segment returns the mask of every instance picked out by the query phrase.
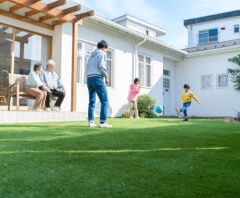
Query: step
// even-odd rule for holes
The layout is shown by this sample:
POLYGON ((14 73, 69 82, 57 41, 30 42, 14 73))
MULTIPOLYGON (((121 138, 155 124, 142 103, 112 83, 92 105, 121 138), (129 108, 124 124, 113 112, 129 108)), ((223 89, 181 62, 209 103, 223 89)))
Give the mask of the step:
POLYGON ((56 122, 75 121, 85 121, 87 117, 87 113, 83 112, 46 112, 26 111, 0 111, 0 123, 30 123, 49 122, 56 122))

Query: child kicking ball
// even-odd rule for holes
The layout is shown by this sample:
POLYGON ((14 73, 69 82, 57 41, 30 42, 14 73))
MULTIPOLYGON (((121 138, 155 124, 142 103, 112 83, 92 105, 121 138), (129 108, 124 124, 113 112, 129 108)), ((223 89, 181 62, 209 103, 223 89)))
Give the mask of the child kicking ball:
POLYGON ((193 98, 199 105, 200 103, 196 96, 190 91, 190 86, 189 84, 185 84, 184 87, 184 92, 182 94, 182 99, 183 107, 180 109, 176 108, 176 110, 179 116, 181 112, 183 112, 185 117, 184 121, 188 121, 188 117, 187 110, 191 105, 192 99, 193 98))

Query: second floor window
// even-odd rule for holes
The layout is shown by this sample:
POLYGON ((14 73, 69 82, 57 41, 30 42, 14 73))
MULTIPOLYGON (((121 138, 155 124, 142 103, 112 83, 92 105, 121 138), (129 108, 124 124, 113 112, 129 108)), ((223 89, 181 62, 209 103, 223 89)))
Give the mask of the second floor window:
POLYGON ((240 32, 240 28, 239 25, 234 25, 234 33, 239 33, 240 32))
POLYGON ((151 87, 151 62, 152 62, 150 57, 142 55, 139 54, 138 57, 138 62, 139 76, 141 85, 145 87, 151 87))
POLYGON ((218 40, 218 29, 209 29, 211 30, 207 30, 199 31, 199 44, 203 44, 213 42, 217 42, 218 40))

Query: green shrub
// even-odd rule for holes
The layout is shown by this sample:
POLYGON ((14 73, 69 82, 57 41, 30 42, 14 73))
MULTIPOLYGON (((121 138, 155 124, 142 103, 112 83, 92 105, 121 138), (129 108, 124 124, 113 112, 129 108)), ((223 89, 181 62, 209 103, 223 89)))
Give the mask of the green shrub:
POLYGON ((150 97, 149 95, 145 94, 144 95, 140 95, 137 99, 138 108, 140 117, 149 118, 153 118, 157 117, 154 113, 154 111, 153 113, 156 104, 156 100, 150 97))

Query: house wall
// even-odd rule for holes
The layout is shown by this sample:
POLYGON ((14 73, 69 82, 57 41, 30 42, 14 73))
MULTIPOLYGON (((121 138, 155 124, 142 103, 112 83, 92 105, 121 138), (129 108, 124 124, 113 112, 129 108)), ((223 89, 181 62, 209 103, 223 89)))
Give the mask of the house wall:
POLYGON ((72 68, 72 24, 70 23, 64 23, 64 24, 56 26, 54 31, 53 42, 53 52, 52 56, 56 63, 56 71, 60 78, 66 90, 66 96, 61 107, 63 111, 70 111, 71 109, 71 98, 72 68))
MULTIPOLYGON (((141 41, 129 35, 125 35, 122 33, 99 24, 93 23, 89 21, 83 21, 83 26, 79 27, 79 39, 93 43, 96 43, 103 39, 107 41, 110 45, 114 52, 113 84, 113 87, 108 87, 109 98, 110 104, 109 111, 109 115, 114 117, 121 116, 124 110, 128 108, 127 102, 127 98, 129 86, 133 81, 132 75, 133 77, 134 51, 134 46, 141 41)), ((163 101, 162 96, 162 83, 161 79, 163 68, 163 55, 157 51, 150 49, 154 47, 147 44, 139 47, 138 51, 143 54, 148 55, 152 57, 152 67, 151 78, 152 88, 142 88, 141 93, 142 94, 146 93, 157 99, 157 103, 161 106, 163 101)), ((88 104, 88 91, 86 85, 78 83, 77 88, 77 111, 83 112, 87 112, 88 104)), ((96 116, 99 116, 100 108, 100 104, 97 100, 96 109, 96 116)))
POLYGON ((175 101, 176 83, 175 79, 176 77, 176 62, 172 60, 170 60, 166 58, 164 58, 163 63, 163 69, 165 70, 169 70, 170 72, 170 77, 165 77, 170 79, 170 88, 166 94, 164 90, 163 91, 165 95, 163 96, 164 98, 163 100, 165 112, 164 113, 165 116, 173 116, 175 115, 176 99, 175 101), (164 101, 167 100, 169 101, 164 101), (167 106, 168 105, 170 106, 167 106))
POLYGON ((235 17, 233 18, 225 19, 216 21, 212 21, 204 23, 196 24, 189 26, 188 27, 188 47, 195 47, 197 46, 199 41, 198 39, 199 31, 204 30, 212 29, 214 28, 218 28, 218 36, 219 42, 232 40, 236 39, 240 39, 240 33, 234 33, 234 25, 236 25, 240 24, 240 17, 235 17), (225 31, 220 29, 224 27, 225 27, 225 31))
POLYGON ((227 74, 227 69, 234 66, 232 63, 228 62, 228 58, 230 58, 240 53, 240 49, 230 52, 226 51, 215 53, 204 52, 204 54, 197 56, 187 57, 182 61, 177 62, 176 67, 176 73, 175 77, 176 81, 176 100, 179 107, 181 106, 181 94, 183 90, 183 86, 185 83, 189 83, 191 87, 191 91, 194 92, 199 99, 201 103, 199 106, 196 102, 193 102, 191 107, 189 111, 190 116, 212 117, 231 116, 235 117, 240 110, 240 93, 234 90, 232 82, 229 77, 229 87, 225 88, 217 88, 217 74, 227 74), (213 88, 207 89, 201 89, 201 75, 213 75, 213 88))

